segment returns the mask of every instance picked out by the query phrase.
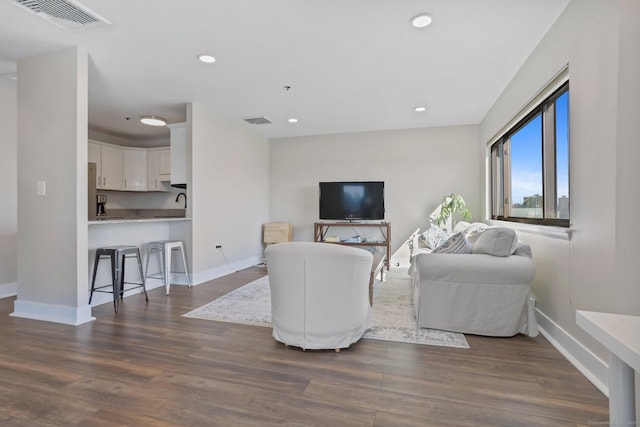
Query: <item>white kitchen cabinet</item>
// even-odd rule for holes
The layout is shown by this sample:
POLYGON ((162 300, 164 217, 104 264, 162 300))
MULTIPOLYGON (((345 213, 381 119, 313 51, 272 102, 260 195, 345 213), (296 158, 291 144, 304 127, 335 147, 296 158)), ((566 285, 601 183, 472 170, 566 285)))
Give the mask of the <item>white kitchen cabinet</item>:
POLYGON ((123 154, 123 189, 126 191, 147 191, 147 149, 125 148, 122 150, 123 154))
POLYGON ((170 148, 171 160, 170 164, 171 170, 171 184, 187 184, 188 170, 188 164, 187 123, 178 123, 167 125, 170 130, 170 148))
POLYGON ((170 181, 170 148, 153 148, 147 150, 147 191, 169 191, 168 181, 170 181))
POLYGON ((171 159, 170 148, 165 148, 158 150, 160 153, 160 162, 159 173, 161 180, 166 181, 170 181, 171 171, 171 159))
POLYGON ((96 188, 101 188, 101 179, 102 175, 101 168, 101 145, 93 142, 89 141, 88 146, 88 163, 96 163, 96 188))
POLYGON ((111 145, 102 144, 89 141, 88 146, 88 162, 96 163, 96 185, 98 189, 111 190, 123 190, 123 152, 121 148, 111 145))
POLYGON ((101 168, 102 184, 101 188, 107 190, 123 190, 123 150, 119 148, 112 146, 103 145, 101 148, 101 168))

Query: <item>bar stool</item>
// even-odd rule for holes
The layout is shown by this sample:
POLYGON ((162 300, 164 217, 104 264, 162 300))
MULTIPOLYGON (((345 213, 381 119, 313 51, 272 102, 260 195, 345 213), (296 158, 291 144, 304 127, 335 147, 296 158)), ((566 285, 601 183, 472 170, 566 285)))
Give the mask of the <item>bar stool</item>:
POLYGON ((145 283, 145 278, 143 273, 140 252, 138 246, 121 245, 111 246, 98 248, 95 255, 94 266, 89 304, 91 304, 92 297, 94 292, 113 293, 114 307, 116 314, 118 311, 119 303, 123 296, 125 290, 131 290, 140 287, 142 288, 145 295, 145 299, 148 303, 148 298, 145 283), (109 259, 111 264, 111 284, 95 287, 96 276, 100 260, 109 259), (141 283, 129 282, 125 282, 125 270, 126 258, 136 258, 138 263, 140 277, 141 283), (135 285, 127 289, 125 289, 125 284, 135 285), (105 288, 112 288, 112 291, 102 290, 105 288))
POLYGON ((169 295, 172 273, 183 274, 186 276, 188 286, 191 287, 191 283, 188 272, 187 267, 184 248, 183 241, 179 240, 162 240, 162 241, 149 242, 147 249, 146 274, 145 278, 161 279, 165 286, 167 295, 169 295), (171 268, 172 251, 176 250, 180 252, 183 264, 184 272, 172 271, 171 268), (161 271, 157 273, 150 274, 148 268, 150 259, 153 254, 158 254, 161 271))

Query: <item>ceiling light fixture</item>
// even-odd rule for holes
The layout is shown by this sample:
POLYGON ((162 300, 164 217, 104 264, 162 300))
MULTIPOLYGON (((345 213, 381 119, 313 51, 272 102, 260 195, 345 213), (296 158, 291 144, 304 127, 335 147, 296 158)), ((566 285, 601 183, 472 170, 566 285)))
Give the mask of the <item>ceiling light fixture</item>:
POLYGON ((417 112, 422 112, 426 111, 426 107, 422 106, 418 106, 414 108, 414 111, 417 112))
POLYGON ((209 64, 214 63, 216 60, 213 56, 205 54, 202 54, 197 57, 201 62, 209 64))
POLYGON ((432 17, 428 14, 425 13, 414 16, 411 20, 412 25, 417 28, 422 28, 426 27, 431 24, 432 20, 432 17))
POLYGON ((293 117, 291 118, 289 118, 288 121, 290 123, 297 123, 298 121, 298 119, 293 117))
POLYGON ((152 126, 165 126, 167 123, 165 119, 155 116, 142 116, 140 119, 141 123, 152 126))

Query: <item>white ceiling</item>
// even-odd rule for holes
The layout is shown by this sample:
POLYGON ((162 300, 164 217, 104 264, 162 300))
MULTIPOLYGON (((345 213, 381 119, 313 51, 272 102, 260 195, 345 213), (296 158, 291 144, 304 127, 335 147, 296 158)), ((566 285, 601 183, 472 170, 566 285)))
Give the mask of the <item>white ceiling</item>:
MULTIPOLYGON (((251 128, 270 138, 358 131, 478 124, 537 44, 570 0, 131 0, 80 0, 82 4, 113 23, 109 26, 68 32, 15 5, 11 0, 0 0, 0 75, 15 72, 17 59, 72 46, 83 46, 89 51, 89 128, 140 141, 169 135, 166 128, 153 128, 138 123, 140 115, 159 115, 171 122, 185 121, 187 102, 199 102, 212 111, 251 128), (434 23, 425 29, 411 27, 410 18, 423 11, 432 15, 434 23), (267 125, 246 125, 241 118, 264 115, 275 123, 267 125), (199 53, 210 53, 218 60, 209 66, 196 60, 199 53), (419 105, 427 106, 427 112, 417 113, 412 109, 419 105), (298 124, 286 123, 289 116, 298 117, 298 124)), ((16 85, 6 78, 0 78, 0 85, 16 85)))

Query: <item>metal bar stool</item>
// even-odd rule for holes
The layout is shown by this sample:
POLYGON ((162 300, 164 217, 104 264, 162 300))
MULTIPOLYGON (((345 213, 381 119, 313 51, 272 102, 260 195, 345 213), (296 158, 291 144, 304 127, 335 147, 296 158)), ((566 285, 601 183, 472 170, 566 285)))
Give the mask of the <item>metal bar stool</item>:
POLYGON ((92 297, 94 292, 112 293, 115 312, 118 312, 119 305, 125 291, 141 287, 145 295, 145 299, 148 303, 148 298, 146 290, 144 273, 143 272, 139 248, 135 246, 121 245, 111 246, 98 248, 95 255, 94 266, 89 304, 91 304, 92 297), (99 262, 105 259, 110 259, 111 269, 111 284, 96 287, 95 284, 99 262), (141 282, 125 282, 125 270, 126 258, 134 258, 134 256, 137 260, 141 282), (131 288, 125 289, 126 284, 133 285, 131 288), (103 290, 106 288, 111 288, 111 290, 103 290))
POLYGON ((147 249, 146 274, 145 278, 161 279, 165 286, 167 295, 169 295, 172 273, 180 274, 184 274, 186 278, 189 287, 191 287, 191 283, 188 272, 184 248, 183 241, 179 240, 165 240, 161 241, 149 242, 147 249), (176 250, 180 252, 183 264, 184 271, 180 272, 171 270, 172 251, 176 250), (154 254, 158 254, 159 256, 160 272, 150 274, 148 269, 150 257, 154 254))

